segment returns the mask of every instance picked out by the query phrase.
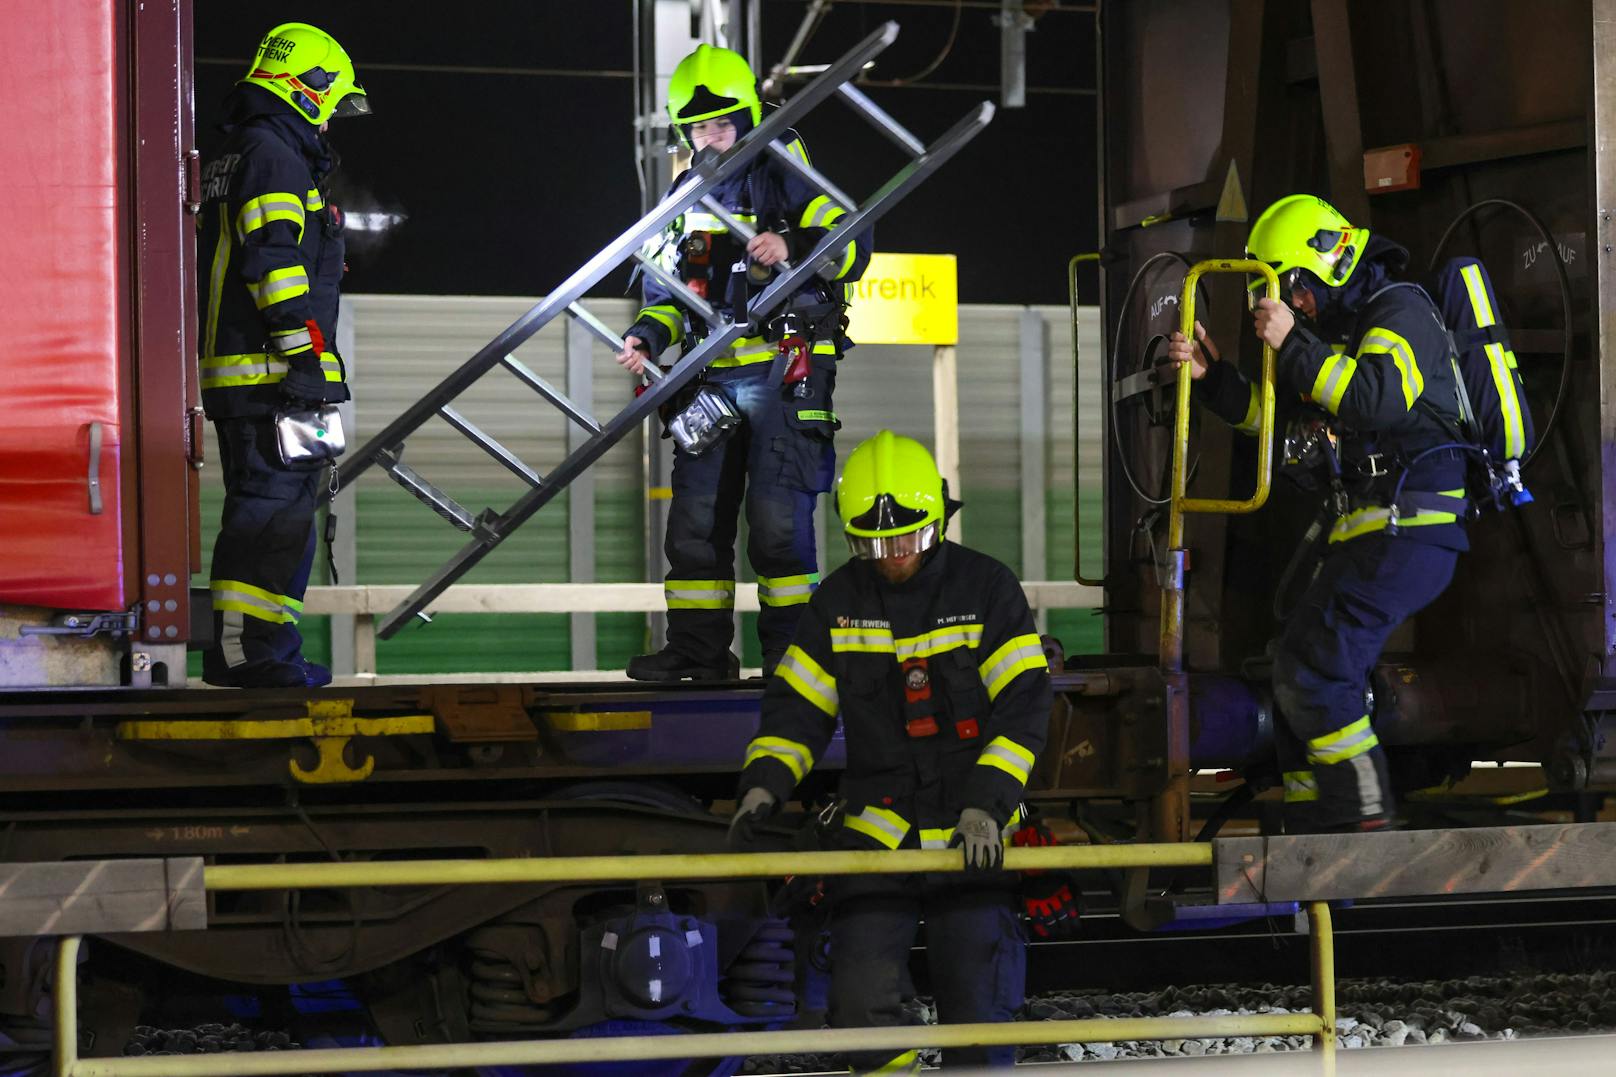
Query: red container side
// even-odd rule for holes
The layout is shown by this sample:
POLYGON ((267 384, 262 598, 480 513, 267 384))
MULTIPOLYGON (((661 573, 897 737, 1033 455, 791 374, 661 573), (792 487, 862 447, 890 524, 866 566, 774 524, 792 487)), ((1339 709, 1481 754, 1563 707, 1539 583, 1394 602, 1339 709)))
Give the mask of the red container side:
POLYGON ((113 0, 78 0, 60 5, 0 5, 0 97, 7 115, 0 125, 0 349, 0 602, 62 608, 107 610, 124 608, 119 354, 125 343, 119 319, 124 300, 120 269, 120 224, 117 14, 113 0), (98 423, 102 439, 98 460, 91 460, 92 426, 98 423), (97 473, 101 511, 92 513, 91 473, 97 473))

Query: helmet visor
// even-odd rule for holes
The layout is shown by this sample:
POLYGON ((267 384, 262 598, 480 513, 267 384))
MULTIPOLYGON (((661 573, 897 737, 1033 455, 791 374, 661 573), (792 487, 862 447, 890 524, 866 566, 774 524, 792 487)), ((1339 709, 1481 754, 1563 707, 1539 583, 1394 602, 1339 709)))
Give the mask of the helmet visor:
POLYGON ((356 86, 353 90, 340 99, 333 108, 332 118, 339 118, 371 115, 372 111, 367 96, 363 90, 356 86))
POLYGON ((860 559, 877 559, 909 556, 921 553, 937 544, 939 525, 934 521, 916 530, 896 535, 881 537, 860 536, 848 533, 846 537, 853 556, 860 559))

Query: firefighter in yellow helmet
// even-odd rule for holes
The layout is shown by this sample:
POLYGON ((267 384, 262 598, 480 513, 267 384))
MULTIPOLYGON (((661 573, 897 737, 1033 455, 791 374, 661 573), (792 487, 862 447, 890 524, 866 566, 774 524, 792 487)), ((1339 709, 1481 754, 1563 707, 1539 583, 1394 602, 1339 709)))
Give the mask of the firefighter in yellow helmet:
MULTIPOLYGON (((855 850, 962 848, 968 873, 920 877, 848 877, 833 880, 831 1024, 843 1027, 902 1024, 900 982, 921 920, 926 924, 932 984, 942 1023, 1010 1020, 1022 1000, 1025 958, 1013 877, 1001 873, 1004 835, 1019 821, 1022 792, 1046 739, 1053 694, 1045 657, 1020 583, 1010 569, 993 558, 945 540, 946 520, 953 508, 930 452, 914 440, 884 430, 853 450, 837 486, 836 501, 854 558, 827 578, 813 597, 765 693, 759 730, 747 749, 731 836, 737 847, 750 844, 754 824, 776 810, 824 753, 841 719, 846 747, 840 845, 855 850)), ((854 1059, 859 1071, 918 1072, 915 1051, 854 1059)), ((951 1064, 1010 1064, 1013 1048, 950 1050, 951 1064)))
POLYGON ((277 411, 346 401, 350 397, 335 338, 344 249, 341 216, 326 194, 335 159, 324 133, 331 118, 369 114, 369 104, 346 51, 326 32, 303 23, 285 23, 265 34, 245 75, 225 103, 225 142, 204 168, 200 236, 201 314, 200 353, 202 401, 217 430, 226 498, 212 562, 213 645, 204 653, 203 676, 211 684, 242 687, 315 686, 329 682, 329 670, 303 658, 297 624, 315 550, 314 515, 325 472, 292 470, 278 459, 273 422, 277 411))
MULTIPOLYGON (((847 285, 860 277, 870 257, 870 238, 863 234, 847 246, 830 279, 814 276, 759 329, 723 351, 670 410, 677 413, 700 387, 722 396, 741 421, 721 442, 695 451, 676 446, 666 538, 668 637, 664 650, 632 659, 627 674, 640 680, 721 679, 736 676, 737 662, 732 652, 738 514, 745 508, 749 531, 748 557, 757 576, 761 609, 757 624, 765 674, 778 662, 819 579, 813 517, 818 495, 828 490, 834 473, 833 435, 840 426, 833 403, 837 363, 851 343, 842 332, 847 285), (791 358, 782 382, 770 375, 784 349, 791 358)), ((661 248, 677 277, 715 308, 733 312, 763 287, 782 260, 802 258, 847 212, 766 152, 711 194, 757 233, 748 242, 730 233, 724 221, 699 207, 671 223, 661 248)), ((670 122, 681 140, 698 154, 723 154, 762 121, 763 112, 753 74, 741 55, 703 44, 680 62, 671 79, 667 103, 670 122)), ((641 308, 617 361, 634 375, 675 345, 690 349, 704 337, 708 324, 656 278, 645 276, 641 308)), ((777 142, 806 162, 808 152, 795 132, 786 130, 777 142)))
MULTIPOLYGON (((1285 302, 1256 299, 1253 315, 1255 334, 1277 350, 1280 415, 1296 415, 1289 444, 1309 447, 1316 468, 1289 471, 1324 495, 1319 536, 1324 556, 1281 628, 1273 669, 1275 696, 1285 723, 1278 739, 1288 831, 1380 829, 1393 821, 1393 795, 1367 697, 1368 676, 1392 632, 1445 591, 1466 542, 1466 462, 1451 345, 1441 314, 1423 288, 1393 280, 1409 262, 1407 249, 1348 220, 1323 199, 1299 193, 1276 201, 1251 225, 1247 256, 1269 263, 1280 277, 1285 302)), ((1217 350, 1198 324, 1194 344, 1174 333, 1168 357, 1177 364, 1190 363, 1199 399, 1243 433, 1256 433, 1257 389, 1232 363, 1219 362, 1217 350)))

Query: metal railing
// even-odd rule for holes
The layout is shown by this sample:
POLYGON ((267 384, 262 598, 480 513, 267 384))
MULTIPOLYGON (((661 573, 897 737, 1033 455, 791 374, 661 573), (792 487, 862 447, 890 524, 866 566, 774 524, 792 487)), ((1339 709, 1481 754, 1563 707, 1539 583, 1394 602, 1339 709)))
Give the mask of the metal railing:
MULTIPOLYGON (((54 1077, 222 1077, 580 1063, 825 1052, 827 1039, 822 1029, 350 1048, 188 1056, 84 1058, 78 1057, 77 974, 81 936, 61 939, 55 977, 54 1077)), ((958 850, 902 851, 734 854, 355 863, 208 865, 204 870, 204 889, 215 891, 464 884, 715 879, 959 872, 964 867, 958 850)), ((1308 905, 1314 1006, 1312 1013, 1074 1020, 835 1029, 834 1048, 854 1052, 960 1047, 1243 1036, 1312 1035, 1320 1073, 1335 1075, 1335 1000, 1332 927, 1327 904, 1308 905)), ((1211 867, 1214 847, 1205 843, 1008 849, 1005 870, 1084 870, 1106 868, 1211 867)))
MULTIPOLYGON (((559 583, 551 584, 458 584, 445 589, 426 609, 432 616, 442 613, 544 613, 663 612, 667 605, 662 583, 559 583)), ((311 586, 304 597, 304 615, 352 615, 354 674, 368 676, 376 673, 376 618, 387 614, 415 590, 412 586, 392 585, 311 586)), ((1068 581, 1024 581, 1022 585, 1032 610, 1097 608, 1104 602, 1102 589, 1068 581)), ((759 609, 756 583, 738 583, 735 593, 736 611, 755 612, 759 609)))

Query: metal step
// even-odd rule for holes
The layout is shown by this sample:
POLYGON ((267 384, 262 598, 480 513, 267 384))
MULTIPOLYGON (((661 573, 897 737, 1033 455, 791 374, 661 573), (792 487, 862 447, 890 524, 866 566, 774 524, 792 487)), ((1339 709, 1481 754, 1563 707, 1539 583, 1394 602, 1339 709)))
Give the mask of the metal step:
POLYGON ((424 479, 413 468, 399 460, 395 454, 389 451, 379 453, 379 461, 396 482, 458 529, 470 533, 475 529, 476 521, 472 513, 431 483, 424 479))

